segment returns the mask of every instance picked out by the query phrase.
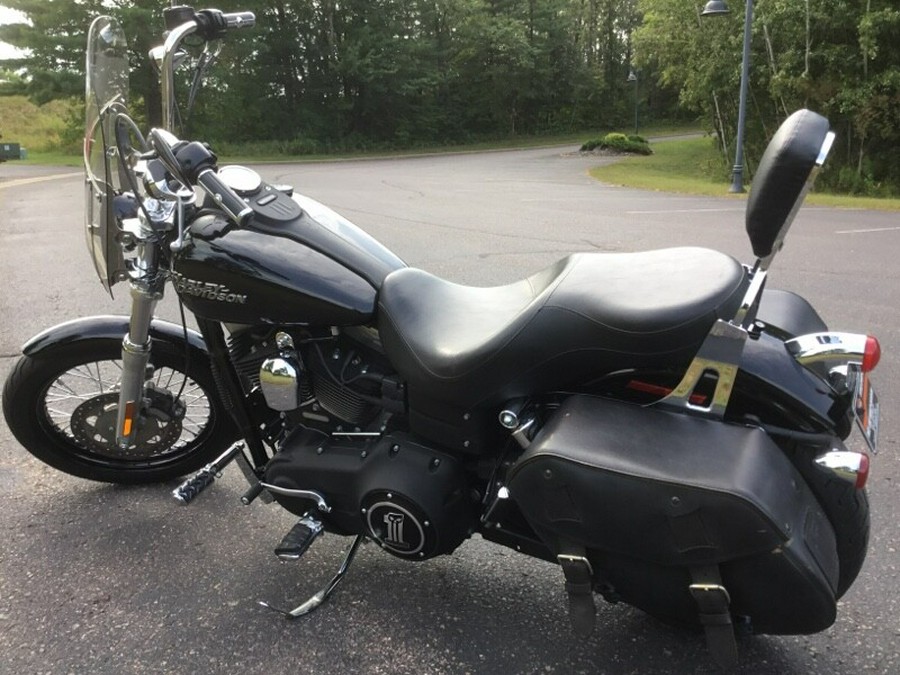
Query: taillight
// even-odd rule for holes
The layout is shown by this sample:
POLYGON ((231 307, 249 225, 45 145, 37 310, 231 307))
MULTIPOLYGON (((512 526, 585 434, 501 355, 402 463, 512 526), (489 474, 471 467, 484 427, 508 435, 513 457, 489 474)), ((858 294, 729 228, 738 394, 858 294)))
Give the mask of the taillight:
POLYGON ((870 461, 868 455, 864 453, 842 450, 836 448, 816 458, 815 462, 820 468, 828 471, 837 478, 853 484, 856 489, 861 489, 865 487, 869 475, 870 461))
POLYGON ((856 489, 861 489, 865 487, 869 475, 870 461, 868 454, 861 454, 860 468, 859 468, 856 479, 855 484, 856 489))
POLYGON ((876 337, 869 335, 866 339, 864 353, 861 368, 863 372, 869 372, 875 368, 880 361, 881 351, 879 342, 876 337))

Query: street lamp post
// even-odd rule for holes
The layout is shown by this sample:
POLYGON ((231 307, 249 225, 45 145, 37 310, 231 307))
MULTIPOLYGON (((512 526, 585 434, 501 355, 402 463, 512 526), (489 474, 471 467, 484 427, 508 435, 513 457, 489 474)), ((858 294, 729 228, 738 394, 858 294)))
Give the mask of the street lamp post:
MULTIPOLYGON (((735 193, 741 193, 745 192, 743 184, 743 150, 746 119, 746 104, 749 74, 750 46, 753 9, 753 0, 745 0, 746 4, 743 44, 742 65, 740 87, 738 122, 736 137, 736 144, 735 161, 733 169, 733 182, 728 192, 735 193)), ((702 11, 701 16, 718 16, 731 12, 723 0, 709 0, 702 11)))
POLYGON ((638 86, 639 82, 638 77, 638 71, 631 69, 626 81, 634 83, 634 93, 635 105, 634 120, 635 136, 639 135, 639 97, 638 86))

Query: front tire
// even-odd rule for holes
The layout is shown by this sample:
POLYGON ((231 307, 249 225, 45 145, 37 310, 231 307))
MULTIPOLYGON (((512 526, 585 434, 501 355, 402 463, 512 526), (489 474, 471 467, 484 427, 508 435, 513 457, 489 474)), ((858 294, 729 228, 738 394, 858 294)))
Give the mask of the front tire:
POLYGON ((43 462, 70 475, 103 482, 137 484, 167 481, 197 470, 219 455, 236 436, 234 426, 218 398, 208 359, 204 353, 192 347, 187 360, 184 344, 154 339, 150 359, 152 374, 148 381, 149 414, 145 415, 133 447, 121 451, 115 444, 115 421, 118 404, 117 385, 121 370, 121 339, 93 338, 72 343, 61 343, 20 359, 7 379, 3 391, 3 410, 6 421, 16 438, 30 453, 43 462))

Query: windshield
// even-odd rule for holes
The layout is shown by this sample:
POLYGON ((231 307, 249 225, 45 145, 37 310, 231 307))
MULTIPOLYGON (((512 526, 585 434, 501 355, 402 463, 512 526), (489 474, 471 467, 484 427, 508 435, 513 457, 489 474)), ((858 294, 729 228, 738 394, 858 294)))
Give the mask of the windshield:
POLYGON ((117 114, 126 112, 128 85, 128 67, 127 42, 122 28, 115 19, 106 16, 95 19, 89 30, 86 57, 86 110, 84 146, 84 160, 87 188, 85 210, 85 222, 87 242, 100 281, 108 291, 126 269, 116 236, 119 231, 112 199, 123 190, 114 131, 117 114))

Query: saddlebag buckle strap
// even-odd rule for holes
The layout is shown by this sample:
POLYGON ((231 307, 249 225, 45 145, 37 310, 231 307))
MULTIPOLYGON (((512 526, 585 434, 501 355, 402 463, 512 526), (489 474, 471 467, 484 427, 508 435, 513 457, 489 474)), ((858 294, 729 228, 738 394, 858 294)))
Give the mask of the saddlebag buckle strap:
POLYGON ((565 587, 568 597, 568 610, 570 621, 576 634, 582 637, 587 637, 593 631, 596 619, 596 607, 593 595, 593 569, 586 556, 574 554, 559 554, 557 558, 566 579, 565 587))
POLYGON ((690 585, 689 590, 699 610, 699 618, 704 628, 709 651, 715 662, 721 667, 726 669, 734 666, 737 661, 737 647, 730 612, 730 595, 721 582, 717 567, 692 569, 692 577, 696 583, 690 585))

